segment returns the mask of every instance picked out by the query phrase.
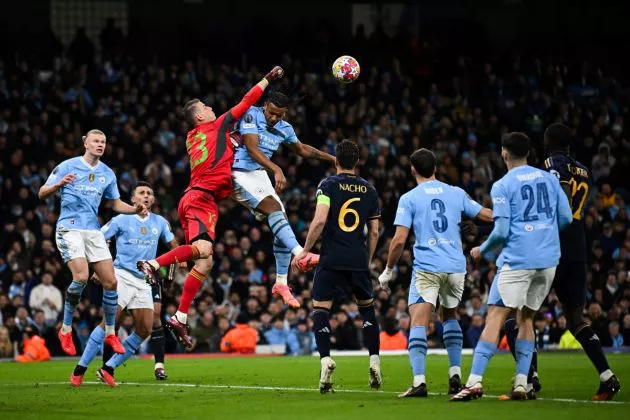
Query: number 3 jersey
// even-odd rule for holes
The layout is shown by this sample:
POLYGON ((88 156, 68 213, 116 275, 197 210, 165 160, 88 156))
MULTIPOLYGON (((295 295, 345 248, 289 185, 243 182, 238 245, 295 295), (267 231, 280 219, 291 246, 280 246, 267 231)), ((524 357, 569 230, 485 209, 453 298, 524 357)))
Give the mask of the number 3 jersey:
POLYGON ((573 222, 564 230, 560 234, 561 259, 573 262, 587 262, 586 242, 583 219, 584 205, 587 199, 590 188, 590 175, 586 167, 568 155, 560 153, 554 153, 544 161, 544 169, 559 179, 561 185, 568 185, 571 198, 571 206, 573 214, 573 222))
POLYGON ((366 243, 365 228, 367 221, 371 219, 380 218, 380 209, 376 190, 365 179, 349 174, 338 174, 325 179, 320 183, 317 193, 317 203, 329 206, 328 218, 323 233, 319 267, 337 270, 364 271, 369 270, 368 263, 368 251, 366 243))
POLYGON ((400 198, 394 224, 412 229, 415 236, 414 253, 414 269, 427 272, 440 273, 462 273, 466 271, 466 262, 462 248, 460 228, 461 217, 462 213, 474 219, 483 208, 473 200, 460 188, 449 185, 437 180, 431 180, 419 184, 400 198))
POLYGON ((533 269, 542 269, 557 266, 560 256, 559 233, 559 213, 570 219, 571 211, 569 203, 557 180, 554 176, 539 169, 524 165, 511 170, 501 179, 494 183, 491 191, 494 219, 505 218, 509 219, 509 233, 496 264, 500 269, 505 265, 514 270, 533 269))

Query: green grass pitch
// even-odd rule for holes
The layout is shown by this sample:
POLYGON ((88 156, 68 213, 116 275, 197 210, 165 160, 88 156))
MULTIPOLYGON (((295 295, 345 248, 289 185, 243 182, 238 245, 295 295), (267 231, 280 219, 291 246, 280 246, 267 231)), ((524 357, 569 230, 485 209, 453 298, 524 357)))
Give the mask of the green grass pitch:
MULTIPOLYGON (((500 354, 492 360, 484 381, 486 396, 482 400, 466 403, 449 403, 446 395, 448 359, 444 356, 428 356, 427 375, 430 398, 398 400, 397 393, 404 391, 409 384, 411 377, 407 356, 382 356, 384 385, 380 393, 368 389, 368 360, 363 357, 336 357, 335 394, 320 395, 318 391, 319 363, 316 357, 254 357, 232 358, 167 359, 168 380, 162 383, 154 381, 151 360, 132 360, 118 370, 116 376, 120 384, 116 389, 95 383, 96 360, 87 372, 84 385, 76 390, 66 384, 75 362, 61 361, 28 365, 0 363, 0 419, 80 418, 85 419, 162 418, 185 419, 358 419, 485 419, 489 418, 574 420, 630 418, 630 393, 625 386, 630 377, 630 355, 610 355, 609 359, 622 384, 622 390, 613 403, 594 403, 589 401, 596 389, 598 376, 584 354, 541 354, 539 364, 543 388, 539 400, 523 402, 501 402, 495 397, 508 391, 514 371, 514 363, 510 355, 500 354)), ((464 357, 463 376, 469 373, 471 357, 464 357)))

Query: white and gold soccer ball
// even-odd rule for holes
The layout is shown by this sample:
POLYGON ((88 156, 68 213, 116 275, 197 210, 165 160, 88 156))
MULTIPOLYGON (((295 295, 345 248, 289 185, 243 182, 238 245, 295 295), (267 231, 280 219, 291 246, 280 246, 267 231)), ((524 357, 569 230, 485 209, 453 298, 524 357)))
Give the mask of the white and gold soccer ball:
POLYGON ((350 56, 345 55, 340 57, 335 60, 332 66, 332 74, 339 82, 344 83, 350 83, 355 81, 359 77, 360 71, 360 66, 357 60, 350 56))

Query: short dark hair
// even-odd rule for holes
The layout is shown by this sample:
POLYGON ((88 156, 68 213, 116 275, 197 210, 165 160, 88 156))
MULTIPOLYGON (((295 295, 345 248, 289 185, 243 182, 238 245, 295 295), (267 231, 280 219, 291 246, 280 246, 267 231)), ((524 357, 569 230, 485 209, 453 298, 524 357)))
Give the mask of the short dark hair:
POLYGON ((570 147, 573 135, 570 128, 563 124, 559 123, 554 123, 549 126, 546 130, 544 134, 547 141, 548 148, 552 150, 555 149, 565 149, 570 147))
POLYGON ((355 142, 345 139, 338 143, 335 149, 336 157, 337 162, 340 167, 345 170, 353 170, 356 166, 359 160, 360 153, 359 148, 355 142))
POLYGON ((522 159, 527 157, 529 153, 530 149, 530 141, 529 137, 525 134, 521 132, 511 132, 503 138, 502 143, 502 147, 506 149, 512 158, 522 159))
POLYGON ((151 189, 153 192, 153 188, 151 184, 145 181, 139 181, 133 188, 131 192, 131 196, 133 196, 134 195, 137 188, 140 187, 147 187, 151 189))
POLYGON ((196 113, 196 109, 195 105, 200 102, 201 102, 199 99, 195 98, 196 99, 189 100, 184 106, 184 117, 185 121, 194 126, 196 125, 195 117, 196 113))
POLYGON ((268 94, 267 101, 268 102, 272 103, 276 106, 280 108, 287 108, 290 104, 291 100, 290 99, 287 95, 282 92, 278 91, 272 91, 268 94))
POLYGON ((412 153, 411 157, 410 157, 412 165, 417 173, 424 178, 428 178, 434 175, 438 161, 434 153, 430 150, 425 148, 421 148, 412 153))

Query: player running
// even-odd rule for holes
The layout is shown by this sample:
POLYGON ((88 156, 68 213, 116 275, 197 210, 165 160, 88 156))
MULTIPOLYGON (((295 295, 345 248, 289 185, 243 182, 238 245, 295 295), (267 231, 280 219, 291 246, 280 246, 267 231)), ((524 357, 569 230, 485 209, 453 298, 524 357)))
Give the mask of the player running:
POLYGON ((195 260, 195 265, 186 278, 178 310, 165 325, 187 347, 191 347, 192 343, 186 323, 189 308, 212 266, 212 247, 218 215, 218 202, 229 196, 232 191, 231 167, 234 153, 229 134, 230 127, 253 105, 258 101, 271 81, 282 77, 283 71, 281 67, 276 66, 255 86, 246 94, 239 104, 217 118, 212 108, 197 99, 187 102, 184 109, 186 121, 194 127, 187 135, 186 146, 190 158, 191 176, 190 183, 179 203, 178 212, 187 243, 149 261, 138 261, 138 268, 150 283, 156 283, 156 274, 160 267, 195 260))
POLYGON ((92 129, 83 137, 84 155, 63 161, 52 172, 44 185, 39 189, 39 198, 45 200, 60 190, 61 198, 61 211, 56 227, 56 243, 64 261, 72 273, 73 280, 66 291, 65 298, 63 323, 58 335, 63 351, 69 355, 77 355, 72 336, 72 322, 75 309, 81 298, 81 294, 87 283, 89 272, 89 263, 100 279, 104 290, 102 304, 104 313, 105 335, 104 343, 118 353, 125 353, 124 349, 115 333, 115 320, 117 300, 117 284, 110 252, 100 228, 97 215, 101 199, 109 200, 114 211, 123 214, 138 214, 145 217, 148 209, 140 202, 132 206, 123 202, 120 197, 115 174, 107 165, 100 161, 106 146, 106 136, 101 130, 92 129))
MULTIPOLYGON (((136 261, 143 259, 148 259, 156 255, 159 239, 175 248, 177 243, 167 221, 161 216, 149 212, 145 217, 129 215, 118 215, 100 229, 106 240, 116 239, 116 257, 114 263, 115 274, 118 281, 118 305, 116 316, 117 321, 123 309, 127 309, 132 315, 134 322, 134 331, 123 343, 125 354, 109 355, 102 368, 97 369, 97 377, 110 386, 117 386, 114 377, 114 369, 122 364, 134 354, 142 342, 151 334, 154 315, 154 305, 152 297, 152 286, 145 281, 143 273, 136 268, 136 261)), ((101 348, 105 332, 102 323, 93 330, 80 360, 69 379, 72 386, 80 386, 88 366, 101 348)), ((141 204, 150 210, 155 202, 152 186, 145 182, 140 182, 133 188, 131 201, 135 204, 141 204)), ((160 368, 156 368, 156 378, 159 370, 161 375, 165 376, 163 364, 160 368)), ((96 273, 93 278, 96 281, 101 281, 96 273)))
POLYGON ((411 326, 409 338, 409 355, 414 376, 412 386, 398 397, 424 397, 428 396, 425 375, 427 344, 427 331, 431 314, 435 308, 439 297, 442 310, 444 343, 449 357, 449 394, 456 394, 461 388, 461 357, 463 342, 462 330, 456 318, 456 312, 464 290, 466 261, 462 248, 460 226, 462 213, 485 222, 492 222, 492 211, 473 201, 461 188, 451 186, 435 179, 437 159, 433 152, 423 148, 411 154, 412 174, 419 186, 401 196, 394 224, 398 227, 390 244, 387 266, 378 279, 382 287, 386 287, 392 276, 393 268, 398 263, 411 228, 415 234, 414 257, 414 279, 410 287, 408 302, 411 319, 411 326))
POLYGON ((355 171, 359 158, 359 147, 349 140, 344 140, 336 146, 336 175, 326 178, 320 183, 317 194, 317 206, 304 247, 293 261, 294 268, 307 269, 311 267, 307 263, 312 248, 322 233, 321 257, 315 275, 312 288, 313 310, 311 316, 313 320, 317 347, 321 358, 320 385, 320 392, 325 393, 332 389, 332 377, 336 364, 330 357, 330 333, 329 314, 337 288, 342 289, 348 296, 352 294, 356 300, 363 320, 363 337, 370 356, 369 385, 376 390, 381 386, 382 380, 379 355, 379 329, 373 305, 374 295, 370 278, 369 266, 378 241, 380 212, 376 190, 365 180, 356 176, 355 171), (364 231, 367 223, 368 230, 367 245, 364 231))
MULTIPOLYGON (((276 281, 272 289, 273 294, 282 298, 285 303, 292 307, 299 307, 299 303, 292 294, 287 284, 291 256, 299 254, 302 250, 285 216, 285 210, 278 194, 284 192, 286 180, 282 170, 278 165, 272 162, 271 157, 281 144, 288 146, 292 151, 305 158, 312 158, 335 164, 334 157, 299 141, 292 126, 284 120, 290 102, 287 96, 279 92, 271 92, 263 107, 251 107, 239 122, 237 128, 244 146, 236 149, 232 173, 234 188, 233 196, 240 203, 254 212, 259 220, 266 218, 274 237, 273 250, 276 262, 276 281), (267 173, 273 173, 275 181, 275 191, 267 173)), ((309 257, 311 266, 317 265, 318 256, 312 253, 309 257)))
POLYGON ((503 139, 502 155, 509 172, 493 185, 491 192, 495 226, 489 237, 482 245, 471 250, 471 257, 477 261, 499 246, 503 247, 497 262, 498 272, 492 284, 488 299, 489 308, 485 327, 474 352, 472 370, 465 387, 450 401, 467 401, 481 398, 483 394, 482 379, 488 363, 496 351, 500 330, 511 310, 516 309, 519 329, 515 345, 517 357, 516 375, 510 399, 523 400, 528 398, 527 385, 527 376, 531 363, 534 346, 533 316, 539 308, 550 290, 560 256, 559 233, 571 223, 572 215, 570 204, 555 177, 543 171, 527 165, 527 158, 530 148, 530 140, 524 133, 512 132, 503 139))
MULTIPOLYGON (((612 399, 620 390, 620 383, 610 368, 598 337, 590 325, 585 322, 582 314, 586 300, 586 263, 587 259, 586 242, 583 219, 584 207, 590 188, 590 175, 588 169, 569 155, 573 135, 570 129, 563 124, 555 123, 548 127, 545 133, 544 144, 549 156, 544 162, 544 169, 557 177, 565 194, 569 199, 573 213, 573 222, 560 235, 561 256, 552 287, 562 305, 569 329, 579 342, 600 375, 600 386, 593 400, 599 401, 612 399)), ((514 351, 514 342, 518 331, 514 319, 505 322, 506 333, 511 350, 514 351)), ((530 382, 535 379, 536 364, 533 360, 528 378, 530 382)))

